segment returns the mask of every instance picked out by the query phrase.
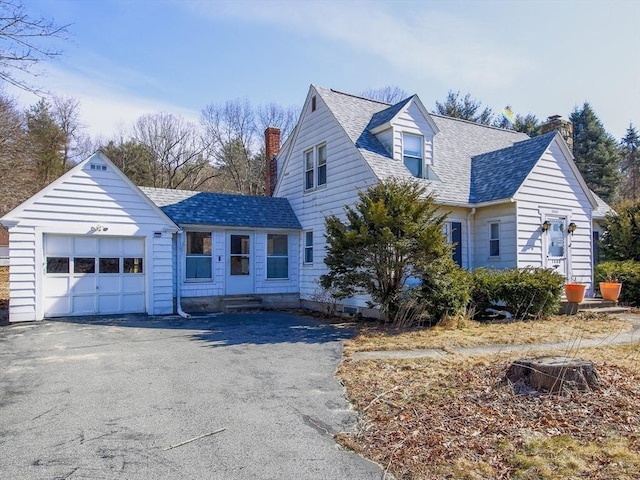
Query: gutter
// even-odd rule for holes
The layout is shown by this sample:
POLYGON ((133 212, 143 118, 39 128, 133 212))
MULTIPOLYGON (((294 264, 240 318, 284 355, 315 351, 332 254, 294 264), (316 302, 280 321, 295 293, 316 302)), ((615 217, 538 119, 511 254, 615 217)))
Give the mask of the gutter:
POLYGON ((178 237, 177 238, 176 267, 176 308, 177 314, 184 318, 190 318, 191 315, 183 311, 181 305, 181 290, 182 268, 183 262, 181 261, 182 257, 182 252, 184 251, 185 241, 185 233, 183 229, 179 229, 177 233, 178 237))

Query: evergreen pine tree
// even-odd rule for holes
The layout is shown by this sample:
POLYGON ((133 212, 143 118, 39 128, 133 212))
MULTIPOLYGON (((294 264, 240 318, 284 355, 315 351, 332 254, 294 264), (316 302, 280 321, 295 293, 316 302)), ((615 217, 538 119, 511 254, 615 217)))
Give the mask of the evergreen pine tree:
POLYGON ((634 201, 640 199, 640 136, 634 126, 630 123, 625 136, 622 140, 620 146, 622 157, 621 169, 624 177, 622 187, 621 196, 626 199, 629 199, 634 201))
POLYGON ((590 189, 607 202, 612 202, 620 180, 620 152, 614 138, 606 132, 601 122, 596 115, 589 103, 585 102, 581 109, 576 108, 569 118, 574 127, 574 156, 576 164, 590 189))

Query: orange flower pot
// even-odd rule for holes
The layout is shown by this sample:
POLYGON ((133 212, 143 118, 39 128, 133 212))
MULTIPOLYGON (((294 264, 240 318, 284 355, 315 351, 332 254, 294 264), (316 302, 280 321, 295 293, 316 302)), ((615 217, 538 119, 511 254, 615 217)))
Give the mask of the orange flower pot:
POLYGON ((622 283, 604 282, 600 282, 599 285, 601 295, 604 300, 617 301, 621 293, 622 283))
POLYGON ((566 298, 569 303, 582 303, 584 299, 586 290, 586 285, 578 284, 565 284, 565 294, 566 298))

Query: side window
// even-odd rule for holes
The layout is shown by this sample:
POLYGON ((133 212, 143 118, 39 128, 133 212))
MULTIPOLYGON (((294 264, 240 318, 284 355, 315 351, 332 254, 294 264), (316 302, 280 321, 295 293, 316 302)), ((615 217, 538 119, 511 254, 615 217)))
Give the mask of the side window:
POLYGON ((304 263, 313 263, 313 230, 305 232, 304 255, 304 263))
POLYGON ((186 279, 212 279, 212 236, 210 232, 186 232, 186 279))
POLYGON ((288 236, 284 234, 267 234, 267 279, 284 279, 288 278, 288 236))
POLYGON ((492 222, 494 223, 490 223, 490 228, 489 251, 489 255, 492 257, 496 257, 500 255, 500 223, 496 222, 492 222))
POLYGON ((326 144, 320 144, 304 152, 304 180, 305 190, 310 190, 327 184, 327 149, 326 144))
POLYGON ((448 238, 449 242, 453 245, 452 252, 452 257, 455 263, 462 267, 462 222, 449 222, 449 234, 448 238))
POLYGON ((423 171, 423 150, 424 140, 422 136, 413 134, 403 133, 403 143, 402 147, 403 151, 403 161, 406 167, 407 167, 414 177, 420 178, 424 178, 423 171))

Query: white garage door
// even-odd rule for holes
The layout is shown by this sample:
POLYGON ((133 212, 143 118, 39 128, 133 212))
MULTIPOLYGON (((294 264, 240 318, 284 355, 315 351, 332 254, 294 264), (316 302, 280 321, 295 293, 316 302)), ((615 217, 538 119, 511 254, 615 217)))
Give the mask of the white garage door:
POLYGON ((45 317, 126 313, 141 313, 145 311, 144 238, 75 237, 55 235, 46 235, 44 239, 44 305, 45 317))

